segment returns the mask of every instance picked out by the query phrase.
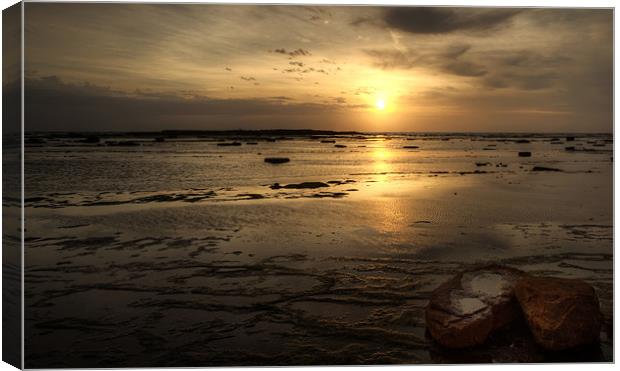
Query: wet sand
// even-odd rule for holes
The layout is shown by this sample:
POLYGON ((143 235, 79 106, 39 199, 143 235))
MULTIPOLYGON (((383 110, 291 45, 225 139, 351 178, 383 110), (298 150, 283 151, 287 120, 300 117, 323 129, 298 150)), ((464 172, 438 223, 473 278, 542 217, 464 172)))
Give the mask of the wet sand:
POLYGON ((575 141, 566 141, 566 136, 402 135, 347 134, 342 136, 281 138, 274 141, 238 138, 167 138, 164 143, 142 138, 115 138, 138 142, 137 146, 85 144, 71 138, 43 138, 42 142, 32 140, 26 150, 26 367, 100 367, 349 364, 412 364, 416 363, 598 361, 612 361, 613 205, 611 135, 578 135, 575 141), (457 271, 480 262, 500 262, 535 274, 584 279, 595 287, 605 319, 600 345, 567 354, 544 354, 521 329, 511 329, 496 336, 487 347, 466 352, 448 352, 437 347, 426 337, 423 313, 431 291, 457 271), (289 157, 291 162, 279 164, 264 163, 264 157, 289 157), (531 151, 531 157, 518 157, 520 151, 531 151), (216 145, 238 141, 240 146, 216 145))

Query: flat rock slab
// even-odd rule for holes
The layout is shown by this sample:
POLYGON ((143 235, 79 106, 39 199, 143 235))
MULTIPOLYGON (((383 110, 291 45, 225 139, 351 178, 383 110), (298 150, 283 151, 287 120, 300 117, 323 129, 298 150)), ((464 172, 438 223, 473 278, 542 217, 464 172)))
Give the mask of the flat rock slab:
POLYGON ((521 312, 514 295, 514 287, 523 274, 521 270, 499 265, 488 265, 467 270, 460 273, 438 287, 432 294, 426 309, 426 321, 428 332, 435 341, 444 347, 453 348, 464 348, 483 344, 492 332, 521 317, 521 312))
POLYGON ((303 182, 301 183, 289 184, 285 185, 281 185, 278 183, 276 183, 270 186, 271 189, 313 189, 325 187, 330 187, 330 185, 322 182, 303 182))
POLYGON ((515 288, 515 293, 532 333, 537 343, 547 350, 558 351, 593 343, 599 340, 602 318, 597 297, 593 287, 581 280, 544 277, 522 276, 515 288))
POLYGON ((264 162, 274 164, 280 164, 290 162, 290 159, 285 157, 268 157, 264 159, 264 162))

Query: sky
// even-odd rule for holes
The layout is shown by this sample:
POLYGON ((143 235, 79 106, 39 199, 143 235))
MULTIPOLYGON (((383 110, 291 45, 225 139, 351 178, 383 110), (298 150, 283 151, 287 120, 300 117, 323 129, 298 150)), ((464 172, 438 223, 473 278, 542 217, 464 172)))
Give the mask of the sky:
POLYGON ((383 7, 367 6, 271 6, 264 5, 25 3, 25 124, 27 130, 100 131, 133 131, 175 129, 314 129, 411 132, 421 131, 492 132, 611 132, 613 128, 613 11, 608 9, 383 7))

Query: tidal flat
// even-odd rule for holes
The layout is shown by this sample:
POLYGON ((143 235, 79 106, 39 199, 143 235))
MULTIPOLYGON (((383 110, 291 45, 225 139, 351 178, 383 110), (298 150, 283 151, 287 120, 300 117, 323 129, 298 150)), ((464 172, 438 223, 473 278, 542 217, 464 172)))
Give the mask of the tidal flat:
POLYGON ((613 138, 604 134, 522 134, 288 133, 284 136, 242 133, 215 134, 209 133, 109 134, 27 134, 25 156, 25 301, 25 359, 27 368, 280 365, 397 364, 490 362, 613 361, 613 138), (426 334, 424 312, 431 292, 456 272, 478 263, 500 263, 537 275, 584 279, 596 289, 604 319, 599 344, 572 353, 542 352, 521 329, 508 329, 494 337, 486 346, 466 351, 448 351, 437 346, 426 334), (288 158, 289 162, 269 163, 264 158, 288 158))

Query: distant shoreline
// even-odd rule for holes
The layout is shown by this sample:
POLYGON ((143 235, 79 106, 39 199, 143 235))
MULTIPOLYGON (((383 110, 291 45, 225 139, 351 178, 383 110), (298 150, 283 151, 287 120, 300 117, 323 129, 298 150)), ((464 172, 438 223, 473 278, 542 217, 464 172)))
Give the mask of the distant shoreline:
POLYGON ((115 135, 129 135, 143 137, 172 136, 236 136, 245 137, 268 136, 325 136, 344 135, 348 136, 355 135, 424 136, 470 136, 503 137, 507 136, 518 137, 537 137, 560 136, 613 136, 615 133, 599 132, 379 132, 318 130, 308 129, 270 129, 244 130, 240 129, 234 130, 176 130, 169 129, 158 131, 25 131, 25 135, 77 136, 81 137, 89 135, 114 136, 115 135))

